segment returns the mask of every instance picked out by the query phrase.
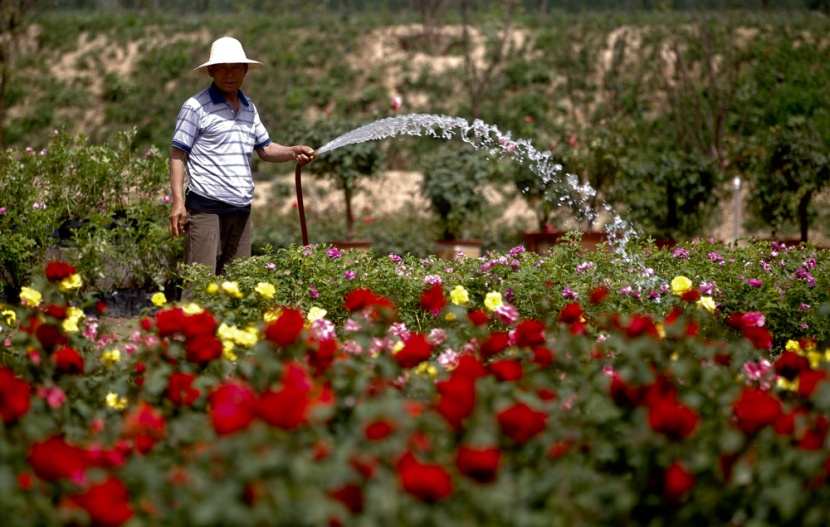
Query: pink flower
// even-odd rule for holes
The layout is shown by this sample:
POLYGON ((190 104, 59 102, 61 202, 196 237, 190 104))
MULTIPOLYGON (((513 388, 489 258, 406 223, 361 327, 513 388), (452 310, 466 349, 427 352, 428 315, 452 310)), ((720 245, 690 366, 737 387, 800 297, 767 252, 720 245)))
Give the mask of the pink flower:
POLYGON ((60 408, 66 399, 65 393, 61 388, 54 386, 49 387, 42 387, 38 388, 37 395, 46 401, 49 406, 53 408, 60 408))
POLYGON ((396 112, 401 108, 402 104, 402 98, 399 96, 395 96, 393 97, 392 98, 391 105, 394 112, 396 112))

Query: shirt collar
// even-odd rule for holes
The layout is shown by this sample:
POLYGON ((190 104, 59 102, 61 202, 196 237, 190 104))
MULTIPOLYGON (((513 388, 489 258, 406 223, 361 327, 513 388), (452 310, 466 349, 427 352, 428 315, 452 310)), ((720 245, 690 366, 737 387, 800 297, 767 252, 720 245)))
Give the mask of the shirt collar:
MULTIPOLYGON (((209 89, 209 93, 212 101, 215 104, 221 104, 227 101, 224 96, 218 89, 214 83, 212 83, 209 89)), ((238 90, 237 95, 241 103, 245 106, 249 106, 249 103, 247 99, 244 95, 241 90, 238 90)))

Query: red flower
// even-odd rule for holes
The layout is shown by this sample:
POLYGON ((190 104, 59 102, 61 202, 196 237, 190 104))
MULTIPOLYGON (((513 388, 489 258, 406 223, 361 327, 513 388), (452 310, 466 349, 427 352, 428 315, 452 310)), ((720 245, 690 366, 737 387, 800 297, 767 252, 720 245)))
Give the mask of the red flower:
POLYGON ((364 505, 364 501, 362 488, 360 486, 353 484, 348 484, 329 491, 328 495, 332 498, 340 502, 354 514, 359 514, 363 511, 364 505))
POLYGON ((442 286, 438 284, 434 284, 421 295, 420 302, 420 308, 425 311, 431 313, 436 314, 442 310, 446 305, 446 299, 444 295, 442 286))
POLYGON ((478 378, 484 377, 488 374, 487 371, 482 364, 474 355, 469 354, 465 354, 458 358, 458 362, 455 368, 452 372, 452 377, 463 377, 473 381, 478 378))
POLYGON ((237 382, 228 382, 213 390, 208 397, 210 417, 215 431, 220 435, 227 435, 247 428, 254 419, 255 395, 247 385, 237 382))
POLYGON ((548 368, 553 362, 554 358, 554 353, 549 349, 542 346, 538 346, 533 348, 532 362, 536 364, 539 368, 544 369, 548 368))
POLYGON ((770 331, 764 327, 743 327, 742 330, 745 337, 754 345, 756 349, 763 349, 767 350, 771 348, 772 344, 772 335, 770 331))
POLYGON ((377 295, 369 289, 361 288, 352 291, 346 295, 344 303, 344 308, 351 313, 362 311, 370 307, 393 308, 392 303, 385 297, 377 295))
POLYGON ((673 462, 666 470, 664 474, 664 481, 663 496, 666 501, 675 502, 682 500, 693 488, 695 481, 694 475, 690 473, 678 462, 673 462))
POLYGON ((456 457, 456 465, 460 472, 470 478, 481 483, 489 483, 495 481, 497 472, 499 466, 501 455, 500 450, 494 447, 489 447, 475 448, 467 446, 461 446, 458 451, 456 457))
POLYGON ((736 419, 736 424, 739 429, 746 433, 751 433, 756 432, 768 425, 774 424, 782 412, 782 406, 781 402, 765 392, 759 389, 749 388, 744 388, 738 399, 733 405, 733 412, 736 419))
POLYGON ((46 353, 50 353, 58 346, 66 344, 68 340, 61 327, 51 324, 38 324, 34 330, 35 336, 40 343, 43 349, 46 353))
POLYGON ((470 311, 467 316, 469 321, 474 325, 478 326, 482 326, 486 325, 489 321, 489 317, 483 310, 479 309, 475 309, 470 311))
POLYGON ((191 406, 200 395, 200 391, 192 386, 197 376, 191 374, 179 372, 173 372, 168 381, 168 386, 165 392, 166 397, 171 401, 173 405, 178 407, 185 406, 191 406))
POLYGON ((802 372, 799 377, 798 392, 801 396, 808 397, 812 395, 819 383, 827 378, 827 373, 822 370, 815 370, 809 369, 802 372))
POLYGON ((186 355, 186 359, 190 362, 204 366, 211 361, 221 357, 223 348, 222 342, 213 334, 201 335, 187 339, 185 343, 186 355))
POLYGON ((55 318, 59 320, 64 320, 67 316, 67 306, 63 305, 50 304, 44 308, 44 314, 51 317, 55 318))
POLYGON ((14 373, 10 368, 4 366, 0 366, 0 419, 7 425, 14 423, 21 417, 27 413, 30 407, 31 397, 31 387, 25 380, 17 378, 14 373))
POLYGON ((170 308, 172 309, 161 310, 156 315, 156 325, 159 336, 163 337, 173 335, 184 331, 186 316, 181 308, 170 308))
POLYGON ((89 516, 93 527, 118 527, 128 521, 134 514, 129 502, 129 492, 127 488, 120 480, 113 476, 109 476, 105 481, 91 486, 83 493, 72 497, 72 501, 85 510, 89 516))
POLYGON ((526 404, 522 402, 518 402, 497 414, 497 420, 504 434, 511 438, 517 443, 524 443, 540 433, 545 429, 547 417, 546 413, 532 409, 526 404))
POLYGON ((629 386, 624 380, 617 375, 613 375, 610 382, 609 390, 611 398, 618 407, 632 409, 642 404, 645 395, 646 389, 642 387, 629 386))
POLYGON ((521 364, 518 360, 505 359, 503 360, 495 361, 489 364, 488 368, 497 380, 504 382, 505 381, 518 381, 523 375, 523 368, 521 364))
POLYGON ((500 352, 506 348, 509 340, 509 336, 507 332, 495 331, 489 334, 480 346, 480 352, 482 357, 487 358, 492 356, 500 352))
POLYGON ((593 289, 589 296, 589 300, 591 304, 598 304, 602 302, 606 299, 609 294, 609 290, 604 286, 600 286, 593 289))
POLYGON ((663 400, 650 408, 648 419, 650 425, 653 430, 664 435, 673 441, 680 441, 691 435, 695 430, 699 420, 699 416, 691 409, 678 403, 674 400, 663 400))
POLYGON ((793 352, 786 351, 778 357, 774 364, 776 374, 791 381, 798 377, 804 371, 810 369, 810 363, 808 359, 793 352))
POLYGON ((265 337, 279 347, 289 346, 295 342, 303 329, 305 321, 301 312, 292 308, 285 308, 276 320, 268 325, 265 331, 265 337))
POLYGON ((559 313, 559 323, 572 324, 580 321, 584 313, 583 309, 579 303, 574 302, 565 306, 559 313))
POLYGON ((69 347, 63 347, 54 353, 53 357, 58 371, 69 374, 80 374, 84 372, 84 360, 80 353, 74 349, 69 347))
POLYGON ((545 325, 542 321, 530 319, 521 321, 516 328, 515 339, 516 337, 516 345, 520 347, 530 347, 543 345, 547 342, 544 335, 545 325))
POLYGON ((696 302, 701 299, 701 294, 696 289, 692 289, 687 291, 680 296, 681 300, 685 302, 690 303, 696 302))
POLYGON ((203 336, 214 336, 218 325, 213 315, 206 310, 201 312, 186 316, 182 332, 188 340, 203 336))
POLYGON ((400 460, 397 467, 400 482, 403 490, 420 500, 429 503, 434 503, 452 494, 452 483, 449 473, 439 465, 422 463, 416 460, 412 454, 407 452, 400 460))
POLYGON ((51 261, 46 265, 45 273, 47 280, 53 283, 59 282, 66 278, 68 278, 76 273, 76 269, 70 264, 60 261, 51 261))
POLYGON ((394 428, 393 424, 383 418, 379 420, 373 421, 367 424, 364 429, 364 434, 367 439, 371 441, 379 441, 386 438, 393 432, 394 428))
POLYGON ((439 395, 439 401, 437 405, 437 411, 442 415, 452 428, 458 431, 462 429, 462 421, 471 415, 475 406, 476 400, 476 391, 474 379, 459 375, 454 375, 445 381, 439 381, 436 386, 436 390, 439 395))
POLYGON ((339 347, 337 340, 333 339, 326 340, 317 342, 316 346, 309 347, 307 351, 307 358, 309 365, 313 368, 315 376, 319 376, 324 374, 329 369, 333 362, 339 347))
POLYGON ((824 446, 830 425, 827 418, 823 415, 818 415, 814 416, 810 416, 806 423, 806 428, 801 430, 796 444, 798 447, 805 450, 814 451, 822 449, 824 446))
POLYGON ((289 384, 276 391, 271 390, 267 391, 260 396, 256 404, 256 413, 258 417, 270 425, 287 430, 293 430, 298 428, 307 421, 307 411, 309 407, 308 391, 289 384))
POLYGON ((145 454, 149 451, 156 442, 164 437, 166 433, 165 420, 161 412, 145 402, 140 402, 135 409, 125 416, 123 425, 125 437, 134 439, 137 449, 140 453, 145 454))
POLYGON ((39 478, 46 481, 56 482, 64 478, 70 478, 79 482, 83 477, 84 472, 87 467, 87 458, 86 453, 83 449, 67 444, 62 436, 53 436, 41 442, 33 444, 30 449, 27 458, 29 464, 39 478))
POLYGON ((429 359, 432 354, 432 346, 423 334, 412 333, 404 343, 404 347, 397 352, 394 356, 398 363, 404 368, 412 368, 429 359))
POLYGON ((626 329, 626 333, 629 338, 636 338, 644 335, 659 336, 655 322, 647 315, 636 314, 632 316, 628 326, 626 329))

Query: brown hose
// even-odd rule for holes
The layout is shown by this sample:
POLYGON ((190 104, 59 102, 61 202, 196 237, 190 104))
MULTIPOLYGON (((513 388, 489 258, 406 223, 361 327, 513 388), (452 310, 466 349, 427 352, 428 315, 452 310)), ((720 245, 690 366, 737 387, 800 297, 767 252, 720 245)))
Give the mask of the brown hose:
POLYGON ((295 183, 298 209, 300 218, 302 241, 303 245, 309 245, 308 238, 305 216, 304 212, 303 197, 301 179, 301 174, 302 170, 301 165, 297 164, 295 171, 295 183))

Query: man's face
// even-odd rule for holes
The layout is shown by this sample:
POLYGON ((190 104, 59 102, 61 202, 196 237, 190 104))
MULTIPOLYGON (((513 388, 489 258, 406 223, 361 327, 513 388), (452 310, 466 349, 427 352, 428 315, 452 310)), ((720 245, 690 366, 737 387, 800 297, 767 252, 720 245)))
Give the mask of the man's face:
POLYGON ((242 85, 247 69, 247 64, 216 64, 208 68, 208 73, 210 74, 218 88, 223 92, 228 93, 235 93, 242 85))

